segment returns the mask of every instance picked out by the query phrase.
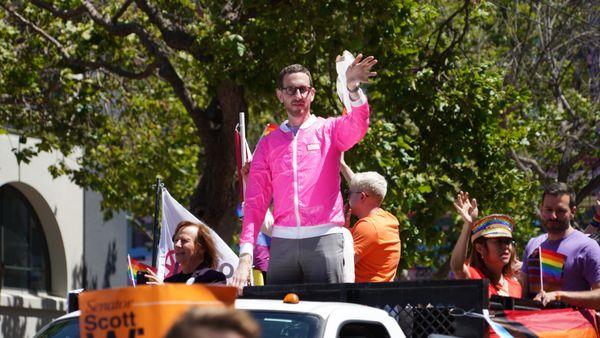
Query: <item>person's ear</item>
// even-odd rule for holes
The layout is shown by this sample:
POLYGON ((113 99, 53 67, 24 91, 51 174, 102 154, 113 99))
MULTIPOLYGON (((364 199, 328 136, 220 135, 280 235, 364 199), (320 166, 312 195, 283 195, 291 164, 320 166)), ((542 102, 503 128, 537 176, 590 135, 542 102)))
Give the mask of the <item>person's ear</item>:
POLYGON ((283 98, 284 93, 279 88, 277 89, 276 90, 276 95, 280 103, 283 103, 284 101, 284 96, 283 98))
POLYGON ((309 97, 310 102, 313 102, 314 100, 315 95, 315 91, 316 91, 314 87, 311 87, 309 97))
POLYGON ((476 251, 483 257, 485 253, 485 249, 483 245, 480 243, 475 243, 474 246, 475 251, 476 251))

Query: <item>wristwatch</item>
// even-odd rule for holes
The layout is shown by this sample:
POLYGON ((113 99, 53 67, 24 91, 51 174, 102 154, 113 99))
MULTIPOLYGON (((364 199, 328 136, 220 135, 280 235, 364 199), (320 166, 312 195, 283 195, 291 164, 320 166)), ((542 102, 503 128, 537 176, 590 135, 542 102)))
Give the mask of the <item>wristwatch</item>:
POLYGON ((354 93, 358 92, 359 88, 359 87, 358 83, 355 88, 352 91, 351 89, 347 87, 347 89, 350 93, 354 93))

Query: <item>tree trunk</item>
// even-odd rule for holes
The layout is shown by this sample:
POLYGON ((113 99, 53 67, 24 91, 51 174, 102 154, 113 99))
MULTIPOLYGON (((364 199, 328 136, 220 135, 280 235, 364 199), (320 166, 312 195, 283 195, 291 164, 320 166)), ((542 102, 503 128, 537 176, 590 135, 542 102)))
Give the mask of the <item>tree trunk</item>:
POLYGON ((205 119, 202 124, 197 123, 196 125, 204 146, 204 152, 199 155, 198 164, 203 164, 200 181, 191 198, 190 205, 190 211, 206 223, 221 236, 225 242, 231 243, 236 227, 235 216, 235 207, 238 201, 235 178, 236 166, 235 155, 234 130, 238 120, 239 112, 247 112, 247 107, 243 97, 243 88, 230 81, 226 80, 217 86, 217 97, 222 111, 222 123, 218 126, 212 125, 205 119))

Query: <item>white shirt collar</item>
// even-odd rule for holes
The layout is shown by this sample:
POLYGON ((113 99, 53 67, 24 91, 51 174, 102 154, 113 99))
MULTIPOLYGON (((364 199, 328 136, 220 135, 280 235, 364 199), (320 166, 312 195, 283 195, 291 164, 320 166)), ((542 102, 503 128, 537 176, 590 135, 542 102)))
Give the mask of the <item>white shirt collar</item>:
MULTIPOLYGON (((304 129, 308 128, 314 124, 316 122, 317 118, 315 115, 311 114, 309 118, 305 121, 303 123, 300 127, 300 129, 304 129)), ((289 132, 291 131, 288 125, 289 120, 285 120, 280 126, 281 130, 285 132, 289 132)))

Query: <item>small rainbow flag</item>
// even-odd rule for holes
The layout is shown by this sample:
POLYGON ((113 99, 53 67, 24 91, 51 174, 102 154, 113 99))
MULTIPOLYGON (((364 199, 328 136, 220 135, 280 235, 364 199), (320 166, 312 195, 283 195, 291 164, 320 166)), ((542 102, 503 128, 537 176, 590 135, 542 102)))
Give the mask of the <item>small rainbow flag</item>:
POLYGON ((553 289, 555 289, 556 285, 560 286, 564 263, 566 259, 566 256, 557 252, 545 249, 540 247, 540 279, 541 289, 545 291, 554 291, 544 289, 544 282, 553 289))
POLYGON ((264 130, 262 136, 265 136, 276 130, 279 126, 277 124, 273 123, 269 123, 264 130))
POLYGON ((156 273, 157 269, 151 266, 145 264, 133 258, 132 259, 128 253, 128 274, 130 281, 131 285, 136 286, 136 280, 137 272, 140 271, 144 271, 151 270, 156 273))

